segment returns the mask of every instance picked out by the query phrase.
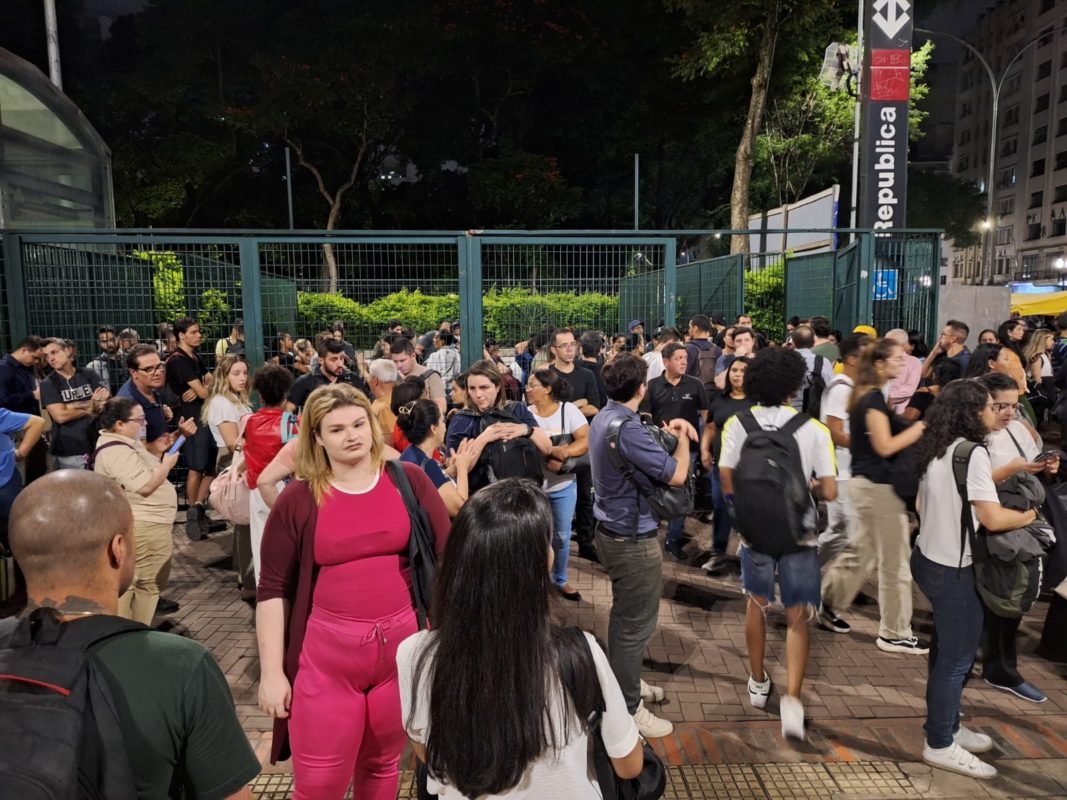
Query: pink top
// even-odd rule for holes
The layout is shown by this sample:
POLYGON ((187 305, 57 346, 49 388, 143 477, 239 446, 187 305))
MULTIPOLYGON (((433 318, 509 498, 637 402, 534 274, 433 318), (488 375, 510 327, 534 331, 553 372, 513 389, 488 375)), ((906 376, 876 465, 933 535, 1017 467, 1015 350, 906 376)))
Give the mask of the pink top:
POLYGON ((410 521, 401 496, 389 478, 380 474, 376 484, 363 494, 348 493, 334 487, 320 505, 315 532, 314 559, 319 571, 312 604, 338 616, 363 620, 371 620, 389 616, 411 605, 410 580, 407 552, 410 533, 410 521))
POLYGON ((911 355, 905 354, 905 367, 898 377, 888 383, 888 402, 891 408, 898 414, 902 414, 907 407, 910 400, 919 385, 922 369, 922 364, 919 359, 911 355))

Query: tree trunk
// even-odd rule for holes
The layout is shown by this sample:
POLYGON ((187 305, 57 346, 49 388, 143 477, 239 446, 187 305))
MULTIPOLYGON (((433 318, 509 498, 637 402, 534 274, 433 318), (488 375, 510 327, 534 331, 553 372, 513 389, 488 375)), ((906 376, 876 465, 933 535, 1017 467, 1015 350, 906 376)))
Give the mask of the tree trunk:
MULTIPOLYGON (((735 230, 748 230, 750 184, 753 168, 753 152, 765 112, 779 26, 780 0, 766 0, 766 20, 760 44, 756 71, 751 81, 753 90, 742 136, 736 155, 734 180, 731 195, 731 227, 735 230)), ((749 254, 750 250, 749 236, 745 235, 734 235, 731 242, 731 253, 749 254)))
MULTIPOLYGON (((332 294, 338 292, 338 266, 332 243, 326 241, 322 246, 325 263, 327 284, 327 292, 332 294)), ((330 231, 335 229, 341 213, 343 196, 339 193, 335 197, 327 221, 326 230, 330 231)))

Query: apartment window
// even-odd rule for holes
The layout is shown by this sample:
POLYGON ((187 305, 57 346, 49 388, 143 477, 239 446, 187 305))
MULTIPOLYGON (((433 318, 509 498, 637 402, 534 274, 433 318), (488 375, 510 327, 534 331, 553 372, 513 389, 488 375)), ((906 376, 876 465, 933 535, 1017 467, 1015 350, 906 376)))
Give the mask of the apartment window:
POLYGON ((1020 117, 1019 106, 1016 105, 1006 110, 1004 117, 1004 127, 1006 127, 1018 124, 1020 117))
POLYGON ((1007 97, 1013 95, 1018 92, 1021 87, 1021 74, 1016 74, 1007 80, 1002 91, 1002 96, 1007 97))
POLYGON ((1024 279, 1033 277, 1038 265, 1039 256, 1035 255, 1027 255, 1022 257, 1022 276, 1024 279))
POLYGON ((1062 217, 1052 220, 1052 229, 1051 236, 1055 237, 1067 235, 1067 218, 1062 217))
POLYGON ((1064 51, 1061 57, 1060 69, 1064 69, 1067 68, 1067 51, 1064 51))
MULTIPOLYGON (((1060 96, 1059 94, 1058 102, 1061 103, 1067 102, 1067 84, 1061 87, 1060 96)), ((1064 53, 1067 55, 1067 52, 1064 53)))
POLYGON ((1057 153, 1056 157, 1055 166, 1055 170, 1067 169, 1067 151, 1062 151, 1064 152, 1057 153))
POLYGON ((1059 120, 1057 128, 1057 136, 1061 136, 1067 134, 1067 116, 1059 120))
MULTIPOLYGON (((971 132, 968 128, 960 132, 958 143, 961 146, 967 145, 971 140, 971 132)), ((1067 85, 1063 88, 1067 89, 1067 85)))
POLYGON ((1055 6, 1056 0, 1041 0, 1039 11, 1039 15, 1045 14, 1052 10, 1055 6))
POLYGON ((996 245, 1009 245, 1013 243, 1013 226, 1005 226, 997 229, 996 238, 996 245))
POLYGON ((1033 241, 1041 238, 1041 227, 1040 223, 1032 223, 1027 226, 1027 232, 1026 241, 1033 241))
POLYGON ((1034 113, 1037 113, 1048 110, 1050 103, 1050 96, 1047 92, 1037 98, 1035 105, 1034 113))
POLYGON ((1032 162, 1030 177, 1037 177, 1045 174, 1046 166, 1046 159, 1039 159, 1032 162))
POLYGON ((962 92, 974 87, 974 73, 972 69, 963 74, 960 87, 962 92))
POLYGON ((1015 209, 1015 196, 1010 196, 1008 197, 1000 198, 998 202, 998 215, 1003 216, 1013 214, 1015 209))
POLYGON ((1016 168, 1013 166, 1001 170, 998 182, 998 188, 1011 188, 1015 186, 1017 181, 1017 177, 1016 168))
POLYGON ((1005 157, 1016 154, 1018 147, 1018 142, 1017 137, 1013 136, 1004 140, 1002 146, 1000 156, 1005 157))
POLYGON ((959 158, 957 165, 957 172, 964 172, 968 170, 970 166, 970 161, 968 155, 964 155, 959 158))
POLYGON ((1032 145, 1039 145, 1047 142, 1048 126, 1041 126, 1036 128, 1035 127, 1032 145))
POLYGON ((1057 203, 1063 202, 1067 202, 1067 184, 1056 186, 1053 201, 1057 203))
POLYGON ((1032 192, 1030 196, 1029 209, 1040 208, 1043 204, 1043 191, 1032 192))
POLYGON ((965 118, 971 115, 972 111, 972 104, 968 101, 966 101, 961 104, 960 119, 965 118))
POLYGON ((1052 69, 1052 63, 1049 59, 1038 66, 1037 75, 1037 80, 1039 80, 1050 77, 1052 69))
POLYGON ((1011 261, 1010 257, 1003 255, 998 255, 996 259, 996 274, 1001 275, 1008 274, 1011 261))

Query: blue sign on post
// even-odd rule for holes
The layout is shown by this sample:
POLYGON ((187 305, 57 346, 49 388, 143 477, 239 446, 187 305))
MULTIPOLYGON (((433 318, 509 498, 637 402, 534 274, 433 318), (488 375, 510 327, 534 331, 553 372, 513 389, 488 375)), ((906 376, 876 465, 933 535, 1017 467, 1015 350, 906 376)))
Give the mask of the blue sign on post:
POLYGON ((873 290, 873 299, 877 300, 890 301, 897 300, 898 290, 898 278, 899 270, 895 269, 878 269, 874 271, 873 290))

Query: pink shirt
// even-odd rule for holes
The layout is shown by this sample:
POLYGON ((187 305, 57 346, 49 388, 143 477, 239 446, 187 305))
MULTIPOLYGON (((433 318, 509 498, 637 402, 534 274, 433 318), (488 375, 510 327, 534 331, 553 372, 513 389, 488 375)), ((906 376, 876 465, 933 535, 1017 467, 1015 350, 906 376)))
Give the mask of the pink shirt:
POLYGON ((888 403, 897 414, 902 414, 919 385, 922 369, 922 363, 914 356, 905 354, 905 364, 904 369, 898 377, 888 383, 888 403))
POLYGON ((387 476, 381 474, 374 487, 361 494, 348 493, 334 487, 326 497, 319 509, 315 533, 314 559, 319 571, 313 598, 314 605, 338 616, 363 620, 371 620, 389 616, 411 605, 410 576, 407 551, 410 532, 410 520, 399 492, 387 476))

